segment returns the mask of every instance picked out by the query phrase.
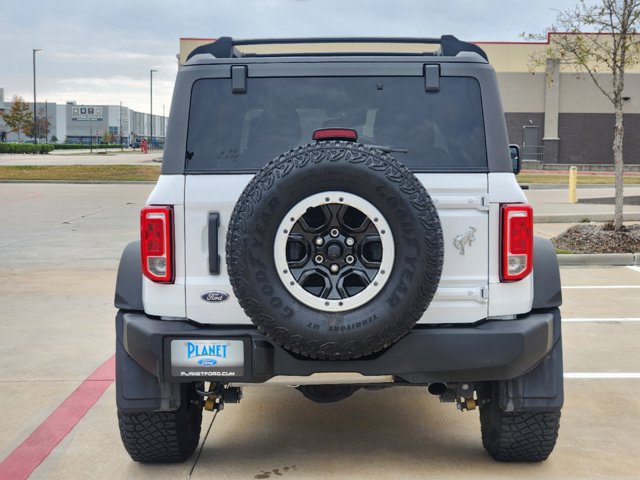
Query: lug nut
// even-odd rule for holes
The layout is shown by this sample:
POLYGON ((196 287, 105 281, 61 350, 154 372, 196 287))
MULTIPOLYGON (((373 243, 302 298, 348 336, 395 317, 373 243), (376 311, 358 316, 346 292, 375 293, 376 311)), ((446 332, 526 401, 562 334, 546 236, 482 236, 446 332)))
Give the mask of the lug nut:
POLYGON ((319 263, 323 263, 324 259, 325 258, 321 255, 316 255, 314 259, 316 263, 321 264, 319 263))
POLYGON ((333 273, 337 273, 339 270, 339 266, 336 264, 332 264, 330 267, 330 271, 333 273))
POLYGON ((356 241, 352 238, 350 237, 346 239, 345 242, 347 246, 353 246, 355 242, 356 241))
POLYGON ((315 239, 315 243, 318 247, 319 246, 323 245, 324 241, 322 237, 318 237, 315 239))
POLYGON ((345 259, 347 263, 352 264, 354 263, 355 259, 352 255, 347 255, 345 259))
POLYGON ((339 231, 339 230, 335 228, 330 231, 330 235, 335 238, 336 237, 338 237, 340 232, 339 231))

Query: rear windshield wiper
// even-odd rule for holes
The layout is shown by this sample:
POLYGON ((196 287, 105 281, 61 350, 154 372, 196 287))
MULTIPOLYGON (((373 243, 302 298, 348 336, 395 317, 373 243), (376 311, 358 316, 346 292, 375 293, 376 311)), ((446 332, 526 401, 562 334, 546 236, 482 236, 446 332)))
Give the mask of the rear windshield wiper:
POLYGON ((381 145, 367 145, 373 148, 377 149, 385 153, 408 153, 408 150, 403 148, 398 148, 389 146, 381 145))

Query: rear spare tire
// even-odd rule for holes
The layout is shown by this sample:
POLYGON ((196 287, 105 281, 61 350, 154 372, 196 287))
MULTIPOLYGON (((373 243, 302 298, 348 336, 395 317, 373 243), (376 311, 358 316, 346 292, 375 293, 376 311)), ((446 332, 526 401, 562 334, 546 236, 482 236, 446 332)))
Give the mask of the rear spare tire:
POLYGON ((271 161, 248 184, 236 205, 229 223, 226 246, 228 271, 235 294, 245 312, 264 334, 283 347, 307 357, 325 359, 346 359, 364 356, 389 346, 408 332, 426 310, 438 287, 443 261, 442 231, 436 208, 420 181, 405 166, 376 148, 348 142, 320 142, 296 148, 271 161))

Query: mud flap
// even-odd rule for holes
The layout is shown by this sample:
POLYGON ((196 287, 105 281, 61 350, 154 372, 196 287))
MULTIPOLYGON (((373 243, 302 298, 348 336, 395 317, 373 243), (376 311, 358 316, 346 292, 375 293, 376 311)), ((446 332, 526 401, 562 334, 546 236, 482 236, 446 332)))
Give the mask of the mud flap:
POLYGON ((177 410, 181 402, 181 386, 177 383, 160 382, 156 376, 148 372, 128 355, 123 345, 123 325, 122 312, 119 312, 116 318, 116 397, 117 407, 122 411, 130 412, 143 411, 168 411, 177 410))
POLYGON ((564 399, 563 382, 563 370, 560 311, 555 308, 554 317, 554 346, 547 357, 539 365, 529 372, 514 379, 499 382, 499 397, 501 410, 509 412, 528 411, 543 411, 558 410, 562 407, 564 399))

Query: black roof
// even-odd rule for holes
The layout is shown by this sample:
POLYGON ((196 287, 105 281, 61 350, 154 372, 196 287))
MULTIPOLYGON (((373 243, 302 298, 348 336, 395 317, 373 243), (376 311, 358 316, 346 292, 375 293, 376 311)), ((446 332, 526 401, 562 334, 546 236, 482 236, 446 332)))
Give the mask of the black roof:
MULTIPOLYGON (((220 37, 214 42, 197 47, 188 55, 187 60, 198 54, 208 54, 218 58, 240 58, 248 56, 286 56, 290 54, 258 54, 252 53, 248 54, 241 52, 237 46, 257 45, 317 44, 328 43, 386 43, 409 44, 430 44, 441 45, 436 52, 424 52, 423 55, 438 56, 454 56, 461 52, 475 52, 488 61, 486 53, 478 46, 472 43, 461 41, 452 35, 444 35, 439 38, 388 37, 346 37, 324 38, 294 38, 272 39, 237 40, 230 37, 220 37)), ((331 54, 334 55, 373 55, 369 52, 363 53, 350 52, 341 54, 331 54)), ((322 53, 313 52, 306 54, 296 52, 295 56, 310 55, 314 56, 323 55, 322 53)))

